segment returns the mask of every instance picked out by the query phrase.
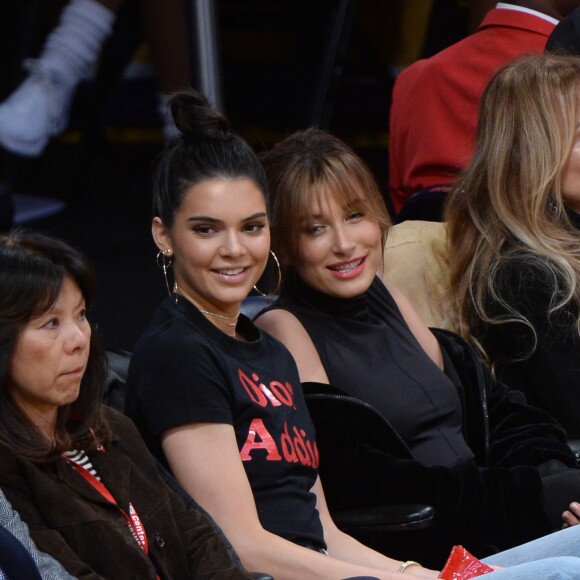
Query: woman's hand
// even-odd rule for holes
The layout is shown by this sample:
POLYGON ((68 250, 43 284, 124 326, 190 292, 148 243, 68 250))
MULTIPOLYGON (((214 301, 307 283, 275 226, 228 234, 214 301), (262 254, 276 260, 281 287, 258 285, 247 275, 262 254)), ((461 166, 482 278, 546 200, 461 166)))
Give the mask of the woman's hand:
POLYGON ((580 503, 576 502, 572 502, 569 507, 569 510, 565 511, 562 515, 564 521, 563 528, 565 528, 576 525, 580 524, 580 503))

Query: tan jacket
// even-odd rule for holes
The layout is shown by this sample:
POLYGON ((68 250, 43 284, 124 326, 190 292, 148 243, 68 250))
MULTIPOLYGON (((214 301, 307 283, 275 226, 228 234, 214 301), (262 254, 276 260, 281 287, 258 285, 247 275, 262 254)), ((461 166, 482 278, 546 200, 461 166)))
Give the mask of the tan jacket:
POLYGON ((384 256, 384 268, 382 276, 400 290, 411 303, 428 326, 443 328, 456 331, 457 327, 455 311, 451 306, 449 298, 450 287, 449 272, 449 258, 447 250, 447 232, 445 223, 409 220, 389 228, 384 256))

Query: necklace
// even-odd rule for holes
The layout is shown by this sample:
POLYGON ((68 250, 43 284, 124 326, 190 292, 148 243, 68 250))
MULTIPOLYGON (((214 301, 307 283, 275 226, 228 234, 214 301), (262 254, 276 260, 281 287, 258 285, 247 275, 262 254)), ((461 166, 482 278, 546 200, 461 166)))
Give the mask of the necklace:
POLYGON ((180 293, 193 303, 200 312, 206 315, 210 316, 226 321, 233 321, 231 322, 225 322, 223 323, 230 327, 235 327, 240 316, 241 310, 234 316, 228 316, 213 312, 204 309, 194 300, 180 288, 179 289, 176 282, 174 288, 174 293, 180 293))
POLYGON ((240 315, 240 311, 236 316, 231 317, 208 311, 196 305, 201 313, 221 319, 226 320, 230 320, 234 322, 225 322, 228 326, 235 327, 238 319, 240 315))

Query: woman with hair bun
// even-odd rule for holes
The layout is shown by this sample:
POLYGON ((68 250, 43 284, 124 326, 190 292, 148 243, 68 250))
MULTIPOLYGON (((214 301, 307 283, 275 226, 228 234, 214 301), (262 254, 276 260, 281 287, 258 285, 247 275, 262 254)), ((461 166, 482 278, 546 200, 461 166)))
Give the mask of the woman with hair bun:
MULTIPOLYGON (((172 111, 181 136, 169 144, 160 158, 155 172, 152 234, 159 249, 158 259, 165 276, 170 296, 160 305, 134 350, 129 373, 126 411, 133 417, 154 454, 169 467, 191 496, 210 513, 231 541, 246 568, 268 572, 277 580, 308 580, 370 577, 395 580, 404 572, 408 578, 438 577, 438 572, 423 567, 413 561, 399 562, 373 551, 338 530, 330 517, 318 473, 319 460, 313 427, 307 411, 295 362, 283 344, 259 329, 240 312, 241 302, 260 279, 270 253, 270 235, 266 207, 266 181, 262 166, 246 142, 231 132, 225 118, 209 108, 204 98, 194 94, 179 94, 173 98, 172 111)), ((490 580, 537 578, 570 580, 580 578, 580 559, 568 555, 576 554, 580 527, 574 527, 545 542, 525 546, 504 554, 502 564, 514 567, 491 572, 490 580), (552 554, 560 557, 528 562, 552 554)))
MULTIPOLYGON (((194 499, 210 513, 232 543, 246 568, 271 573, 277 580, 301 578, 394 577, 403 564, 376 553, 338 530, 329 516, 318 474, 318 457, 313 426, 305 404, 294 359, 281 343, 259 330, 240 312, 241 304, 262 275, 270 255, 270 236, 266 202, 266 182, 262 166, 248 144, 232 132, 225 118, 212 110, 201 96, 187 93, 175 95, 170 106, 180 135, 167 145, 155 170, 152 234, 159 251, 158 260, 165 275, 169 296, 157 309, 149 326, 134 349, 129 372, 126 412, 134 419, 154 455, 164 462, 194 499)), ((406 574, 411 577, 437 577, 436 572, 413 565, 406 574)))

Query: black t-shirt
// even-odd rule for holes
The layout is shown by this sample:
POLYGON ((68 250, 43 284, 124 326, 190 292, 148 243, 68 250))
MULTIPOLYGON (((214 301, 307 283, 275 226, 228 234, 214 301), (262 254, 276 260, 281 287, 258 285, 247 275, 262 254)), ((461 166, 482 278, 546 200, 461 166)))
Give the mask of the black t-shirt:
POLYGON ((298 279, 288 286, 283 297, 274 307, 286 309, 298 318, 314 343, 331 384, 343 391, 373 405, 396 429, 419 461, 425 465, 453 466, 473 459, 473 455, 462 434, 462 410, 457 389, 451 381, 426 354, 412 333, 399 310, 396 303, 382 282, 376 277, 369 290, 360 296, 348 299, 335 298, 318 292, 298 279))
POLYGON ((296 543, 317 548, 324 548, 322 525, 315 507, 317 497, 310 490, 318 475, 318 457, 313 426, 305 404, 295 363, 287 349, 271 336, 260 331, 243 315, 239 318, 237 331, 251 340, 245 342, 229 337, 218 329, 183 297, 176 303, 169 298, 158 308, 148 328, 135 347, 132 357, 127 386, 126 413, 134 420, 151 450, 160 460, 166 463, 160 443, 161 434, 172 427, 201 422, 233 424, 241 459, 253 492, 261 524, 267 530, 296 543))

